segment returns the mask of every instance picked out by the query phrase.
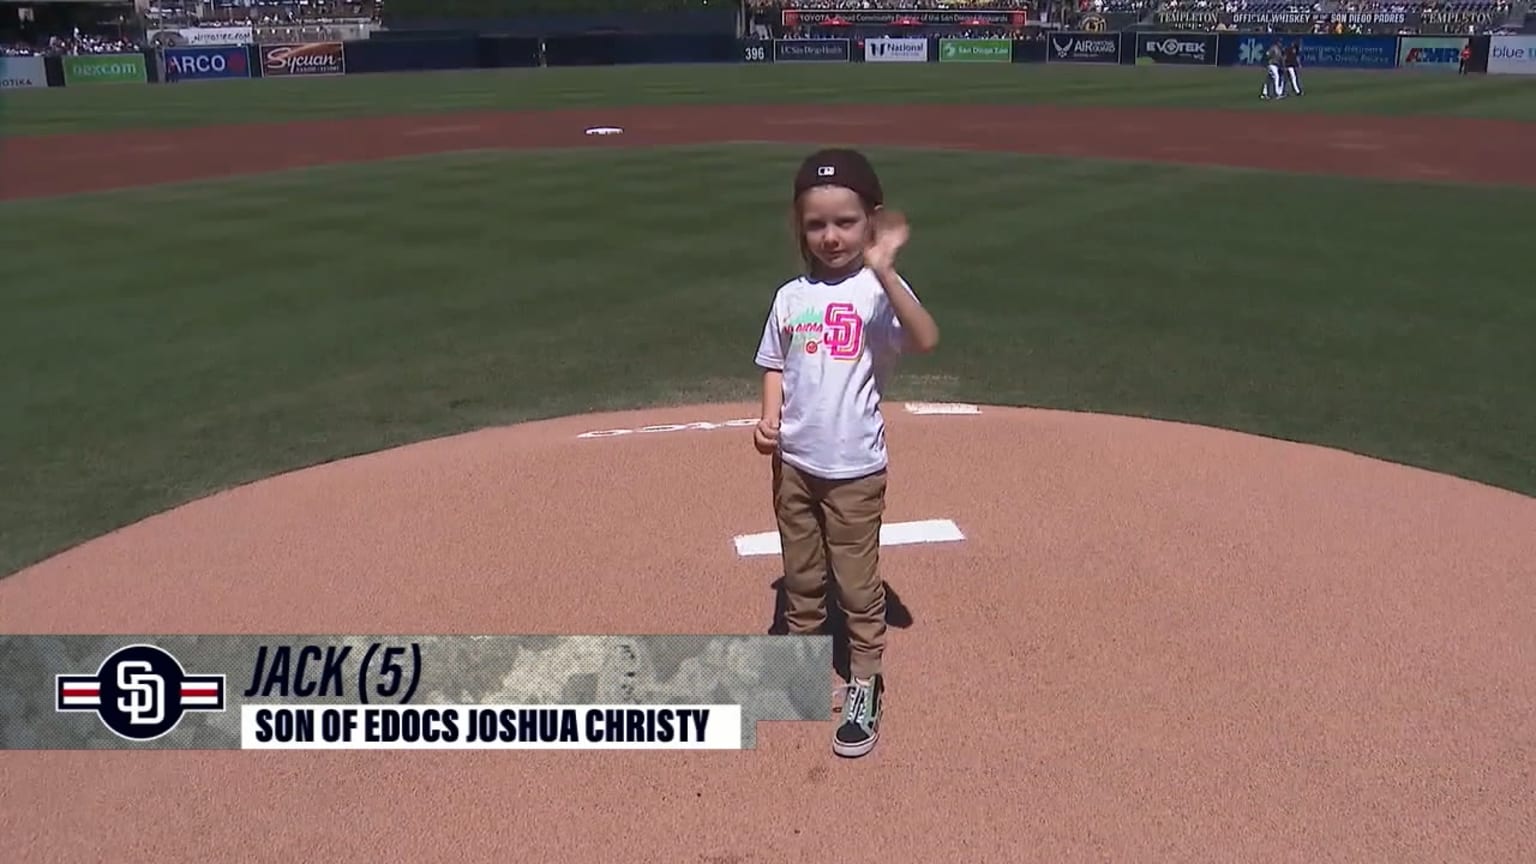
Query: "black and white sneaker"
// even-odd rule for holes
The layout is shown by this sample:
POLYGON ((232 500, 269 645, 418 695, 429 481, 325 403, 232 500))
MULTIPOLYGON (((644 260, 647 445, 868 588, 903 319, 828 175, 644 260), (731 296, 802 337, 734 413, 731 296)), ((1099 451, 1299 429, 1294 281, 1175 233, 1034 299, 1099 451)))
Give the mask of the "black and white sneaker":
POLYGON ((833 749, 837 755, 851 758, 865 755, 872 750, 878 739, 878 730, 883 702, 883 676, 878 674, 869 679, 854 679, 847 687, 841 711, 842 721, 834 734, 833 749))

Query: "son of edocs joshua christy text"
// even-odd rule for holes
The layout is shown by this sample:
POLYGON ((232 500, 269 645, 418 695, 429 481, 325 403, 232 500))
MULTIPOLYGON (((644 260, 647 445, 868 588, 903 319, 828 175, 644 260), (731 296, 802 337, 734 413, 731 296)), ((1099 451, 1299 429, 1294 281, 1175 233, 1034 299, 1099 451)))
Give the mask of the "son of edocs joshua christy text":
POLYGON ((885 209, 881 183, 867 159, 855 150, 830 149, 811 154, 797 171, 793 187, 794 227, 806 272, 777 289, 755 359, 763 370, 762 413, 753 436, 758 452, 772 456, 772 495, 781 544, 788 631, 798 636, 819 633, 827 621, 827 571, 836 579, 838 601, 848 623, 851 673, 832 749, 840 756, 855 757, 868 753, 877 742, 885 686, 881 661, 886 639, 885 590, 879 568, 879 537, 885 503, 887 459, 881 401, 883 389, 900 353, 933 351, 940 337, 936 323, 895 268, 895 256, 910 234, 904 217, 885 209))

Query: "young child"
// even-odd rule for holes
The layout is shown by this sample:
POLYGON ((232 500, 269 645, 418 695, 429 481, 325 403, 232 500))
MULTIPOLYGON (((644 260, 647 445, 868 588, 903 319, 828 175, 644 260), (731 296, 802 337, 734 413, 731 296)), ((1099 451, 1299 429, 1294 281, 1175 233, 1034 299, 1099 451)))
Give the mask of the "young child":
POLYGON ((840 606, 848 623, 851 673, 833 746, 838 756, 866 755, 877 742, 884 690, 881 662, 886 636, 884 584, 879 571, 879 537, 885 501, 887 456, 880 404, 884 386, 900 353, 933 351, 939 338, 937 325, 895 268, 895 255, 909 237, 904 217, 885 210, 881 183, 867 159, 855 150, 831 149, 814 153, 800 166, 793 183, 794 226, 806 272, 778 288, 755 359, 762 371, 762 414, 753 436, 758 452, 773 456, 772 491, 781 543, 789 633, 804 635, 818 633, 827 621, 827 570, 835 577, 840 606))

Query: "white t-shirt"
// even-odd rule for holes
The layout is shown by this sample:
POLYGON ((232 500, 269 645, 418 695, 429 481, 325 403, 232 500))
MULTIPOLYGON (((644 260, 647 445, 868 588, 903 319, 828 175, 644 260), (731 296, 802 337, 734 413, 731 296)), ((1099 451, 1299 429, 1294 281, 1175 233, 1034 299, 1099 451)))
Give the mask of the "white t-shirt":
POLYGON ((873 271, 866 268, 839 283, 824 283, 802 276, 781 286, 775 296, 756 356, 757 366, 783 372, 784 398, 779 441, 780 456, 786 463, 815 476, 834 480, 861 477, 886 467, 887 456, 880 404, 885 384, 902 350, 903 332, 895 311, 873 271))

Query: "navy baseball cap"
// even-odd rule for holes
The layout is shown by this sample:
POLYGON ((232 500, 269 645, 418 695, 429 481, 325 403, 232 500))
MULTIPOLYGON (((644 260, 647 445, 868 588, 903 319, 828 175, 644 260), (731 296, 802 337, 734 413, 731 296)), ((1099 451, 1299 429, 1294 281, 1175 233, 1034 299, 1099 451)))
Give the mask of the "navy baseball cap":
POLYGON ((798 198, 804 191, 817 186, 832 185, 848 188, 861 196, 871 206, 883 205, 883 192, 878 176, 867 158, 856 150, 833 148, 819 151, 806 158, 797 172, 794 182, 794 197, 798 198))

